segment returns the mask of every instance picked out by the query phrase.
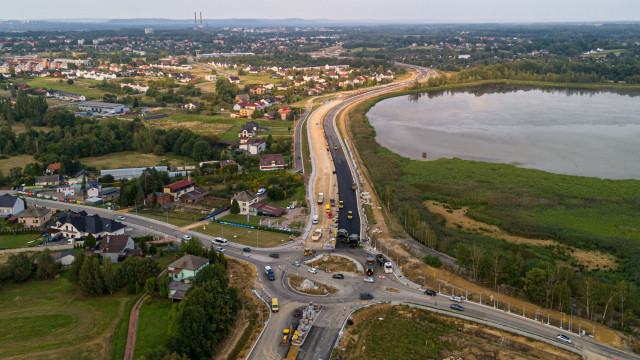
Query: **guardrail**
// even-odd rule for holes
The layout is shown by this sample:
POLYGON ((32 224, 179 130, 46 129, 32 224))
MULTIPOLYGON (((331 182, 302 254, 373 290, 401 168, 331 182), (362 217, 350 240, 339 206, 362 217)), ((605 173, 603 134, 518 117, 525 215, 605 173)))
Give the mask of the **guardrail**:
POLYGON ((259 335, 256 339, 254 343, 246 357, 247 360, 250 359, 253 352, 258 343, 266 329, 269 322, 270 322, 271 316, 270 306, 264 298, 260 296, 256 290, 252 288, 252 293, 262 301, 263 301, 269 310, 269 317, 265 323, 264 322, 263 328, 259 335))

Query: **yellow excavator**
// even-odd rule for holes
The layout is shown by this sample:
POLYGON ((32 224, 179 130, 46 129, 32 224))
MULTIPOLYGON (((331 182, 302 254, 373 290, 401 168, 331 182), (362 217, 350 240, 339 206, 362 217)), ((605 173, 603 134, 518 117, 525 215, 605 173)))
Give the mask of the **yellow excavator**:
POLYGON ((306 248, 304 252, 304 256, 310 256, 315 255, 316 251, 312 249, 306 248))

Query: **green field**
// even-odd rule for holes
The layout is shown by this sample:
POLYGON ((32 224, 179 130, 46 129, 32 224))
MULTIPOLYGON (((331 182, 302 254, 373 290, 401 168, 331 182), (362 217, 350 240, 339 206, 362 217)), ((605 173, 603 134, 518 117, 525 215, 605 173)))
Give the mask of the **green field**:
POLYGON ((122 316, 121 316, 114 329, 111 340, 110 359, 115 360, 123 359, 125 354, 127 337, 128 335, 128 327, 131 313, 132 309, 136 302, 138 298, 134 297, 129 300, 126 304, 126 308, 122 316))
POLYGON ((168 332, 169 320, 169 315, 172 305, 171 301, 167 299, 162 298, 160 299, 153 299, 150 301, 145 301, 142 305, 140 309, 138 325, 136 337, 136 344, 134 354, 134 360, 146 354, 150 351, 166 345, 169 338, 168 332))
POLYGON ((194 164, 194 161, 183 157, 172 156, 172 154, 166 154, 163 156, 159 156, 152 154, 147 154, 131 151, 127 151, 123 152, 118 152, 96 157, 89 157, 80 159, 83 164, 101 169, 129 168, 132 167, 150 167, 157 166, 164 160, 168 160, 171 165, 187 165, 194 164))
POLYGON ((39 238, 39 234, 19 234, 15 235, 0 235, 0 248, 19 248, 28 246, 28 242, 39 238))
POLYGON ((109 357, 110 337, 114 327, 122 313, 129 297, 122 293, 96 298, 85 297, 63 276, 62 278, 44 281, 30 280, 22 284, 5 283, 0 294, 0 302, 4 305, 0 309, 0 346, 3 358, 46 359, 58 358, 73 359, 86 359, 105 358, 109 357))
POLYGON ((61 79, 53 78, 35 78, 26 80, 26 83, 33 88, 45 88, 49 90, 58 90, 76 94, 83 95, 88 99, 101 99, 105 93, 104 91, 94 88, 89 88, 89 85, 96 83, 85 79, 78 80, 72 85, 67 84, 66 80, 58 82, 61 79))
POLYGON ((284 244, 289 241, 289 235, 274 232, 244 228, 216 223, 210 223, 206 225, 206 230, 201 227, 195 228, 192 230, 204 234, 211 236, 216 236, 223 237, 232 242, 254 247, 267 248, 284 244))
POLYGON ((32 155, 22 154, 23 155, 10 156, 6 159, 0 159, 0 168, 5 176, 9 174, 9 169, 16 167, 23 168, 26 164, 30 163, 34 163, 36 161, 32 155))
MULTIPOLYGON (((192 224, 202 218, 205 214, 193 211, 177 211, 171 210, 167 211, 157 210, 144 209, 139 209, 137 213, 138 215, 158 220, 163 222, 167 222, 174 225, 179 226, 184 226, 192 224)), ((133 210, 132 213, 136 213, 133 210)))

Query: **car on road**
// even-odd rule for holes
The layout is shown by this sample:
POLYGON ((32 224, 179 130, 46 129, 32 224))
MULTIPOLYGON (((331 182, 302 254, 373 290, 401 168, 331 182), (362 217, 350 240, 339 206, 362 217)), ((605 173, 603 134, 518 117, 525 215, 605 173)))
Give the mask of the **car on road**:
POLYGON ((276 258, 276 259, 279 258, 279 253, 271 253, 270 252, 269 257, 276 258))
POLYGON ((225 251, 224 247, 216 247, 216 248, 215 250, 219 252, 223 252, 225 251))
POLYGON ((464 311, 464 307, 458 304, 451 304, 450 307, 452 309, 460 311, 464 311))
POLYGON ((563 342, 570 344, 572 344, 572 340, 571 338, 567 336, 562 334, 558 334, 556 338, 560 341, 563 342))
POLYGON ((184 240, 191 240, 192 238, 190 235, 184 234, 183 237, 184 240))
POLYGON ((308 272, 313 273, 311 274, 315 274, 319 271, 316 268, 312 267, 308 269, 308 272))
POLYGON ((344 203, 341 199, 341 201, 339 201, 339 208, 343 208, 344 207, 344 203))
POLYGON ((426 289, 425 288, 424 294, 428 296, 436 296, 437 294, 434 290, 426 289))
POLYGON ((339 148, 337 147, 339 146, 335 145, 333 146, 334 150, 337 150, 339 148))
POLYGON ((256 192, 256 196, 257 195, 259 196, 264 194, 265 192, 266 194, 266 189, 262 188, 260 189, 256 192))
POLYGON ((293 260, 292 265, 293 265, 298 267, 302 265, 301 264, 300 261, 296 261, 298 260, 294 261, 293 260))
POLYGON ((334 274, 332 277, 332 278, 337 279, 344 279, 344 275, 342 274, 334 274))
POLYGON ((360 300, 370 300, 374 298, 373 294, 372 294, 369 292, 361 292, 360 295, 360 300))
POLYGON ((123 221, 127 219, 123 216, 121 215, 116 218, 121 221, 123 221))
POLYGON ((451 296, 449 299, 449 300, 457 302, 462 302, 462 298, 458 296, 451 296))
POLYGON ((328 217, 329 219, 333 218, 333 214, 330 210, 328 213, 328 217))
POLYGON ((243 250, 243 252, 251 252, 251 248, 249 247, 244 247, 243 250))
POLYGON ((297 159, 300 160, 302 158, 299 156, 297 156, 297 159))
POLYGON ((371 277, 365 277, 363 281, 365 282, 372 283, 374 282, 374 279, 371 277))
POLYGON ((350 210, 349 209, 347 217, 348 219, 352 219, 353 217, 353 212, 350 210))

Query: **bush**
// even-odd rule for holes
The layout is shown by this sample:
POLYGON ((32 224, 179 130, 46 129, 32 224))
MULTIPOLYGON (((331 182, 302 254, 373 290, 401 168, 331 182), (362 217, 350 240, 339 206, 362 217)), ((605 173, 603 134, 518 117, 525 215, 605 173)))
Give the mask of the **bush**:
POLYGON ((436 268, 441 268, 439 267, 443 264, 442 263, 439 257, 431 254, 427 254, 423 259, 426 264, 432 266, 436 268))

